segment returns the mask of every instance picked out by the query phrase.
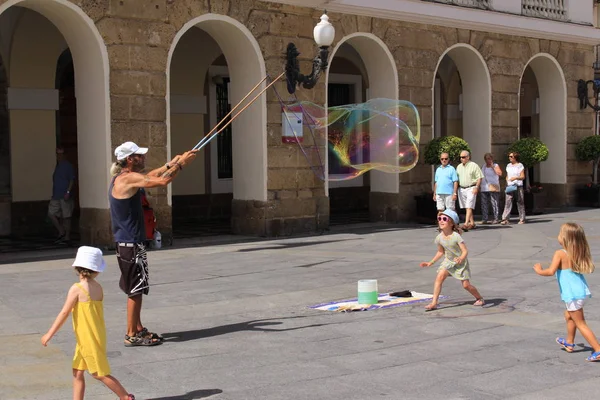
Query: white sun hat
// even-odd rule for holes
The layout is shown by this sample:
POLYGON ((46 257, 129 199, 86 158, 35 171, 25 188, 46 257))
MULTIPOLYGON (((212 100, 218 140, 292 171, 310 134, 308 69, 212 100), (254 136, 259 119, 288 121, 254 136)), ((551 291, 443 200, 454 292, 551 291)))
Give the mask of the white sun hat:
POLYGON ((85 268, 97 272, 103 272, 105 268, 106 264, 103 258, 102 251, 98 248, 87 246, 81 246, 78 250, 75 260, 72 266, 85 268))
POLYGON ((122 144, 115 149, 115 155, 119 161, 120 161, 134 154, 138 154, 142 155, 148 153, 148 148, 143 147, 139 147, 136 143, 129 141, 122 144))

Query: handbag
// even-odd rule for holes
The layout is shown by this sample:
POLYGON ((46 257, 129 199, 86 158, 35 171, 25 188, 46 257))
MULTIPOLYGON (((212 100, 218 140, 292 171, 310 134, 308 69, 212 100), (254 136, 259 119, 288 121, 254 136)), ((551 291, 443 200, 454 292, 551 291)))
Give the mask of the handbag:
POLYGON ((507 194, 517 191, 517 186, 515 185, 511 185, 506 187, 505 191, 507 194))

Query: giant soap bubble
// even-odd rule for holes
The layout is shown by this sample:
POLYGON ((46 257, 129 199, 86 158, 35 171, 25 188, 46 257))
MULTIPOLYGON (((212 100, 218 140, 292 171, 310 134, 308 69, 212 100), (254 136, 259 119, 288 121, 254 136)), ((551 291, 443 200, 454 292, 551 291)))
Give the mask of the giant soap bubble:
POLYGON ((284 112, 282 121, 285 141, 287 135, 288 142, 297 142, 312 169, 319 178, 323 180, 327 177, 331 181, 341 181, 355 178, 371 170, 381 171, 387 173, 400 173, 407 172, 415 166, 418 160, 418 148, 420 136, 420 121, 418 111, 412 103, 405 101, 379 98, 370 100, 364 103, 338 106, 325 109, 313 103, 304 101, 283 105, 284 112), (325 142, 327 145, 327 153, 323 155, 325 142))

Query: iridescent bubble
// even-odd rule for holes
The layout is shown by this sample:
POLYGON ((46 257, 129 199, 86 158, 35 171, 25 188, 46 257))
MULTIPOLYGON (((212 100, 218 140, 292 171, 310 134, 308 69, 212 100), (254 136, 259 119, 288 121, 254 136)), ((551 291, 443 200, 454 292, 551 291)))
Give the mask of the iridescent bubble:
POLYGON ((418 160, 418 150, 420 135, 420 121, 418 111, 411 102, 379 98, 362 103, 339 106, 326 109, 314 103, 303 101, 291 104, 283 104, 284 111, 283 122, 284 141, 298 143, 310 166, 319 178, 324 180, 327 175, 330 181, 341 181, 355 178, 371 170, 375 170, 390 173, 400 173, 407 172, 415 166, 418 160), (327 142, 327 154, 322 150, 327 142), (325 156, 328 162, 326 169, 325 156))

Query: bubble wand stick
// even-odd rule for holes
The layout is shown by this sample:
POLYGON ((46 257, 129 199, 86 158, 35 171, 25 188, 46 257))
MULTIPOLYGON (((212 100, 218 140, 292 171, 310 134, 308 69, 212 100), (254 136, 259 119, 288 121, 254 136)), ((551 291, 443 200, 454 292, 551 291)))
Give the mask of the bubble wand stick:
POLYGON ((228 114, 217 123, 209 133, 202 138, 202 140, 192 149, 194 150, 200 145, 208 138, 209 138, 218 127, 225 122, 228 117, 261 85, 268 77, 268 75, 266 75, 261 81, 257 83, 245 97, 236 105, 232 108, 228 114))
MULTIPOLYGON (((273 80, 236 114, 223 126, 219 130, 215 132, 218 127, 220 123, 215 126, 192 150, 200 150, 216 136, 229 126, 238 116, 242 113, 253 103, 267 90, 280 79, 285 75, 285 71, 273 80)), ((221 120, 221 122, 227 119, 241 104, 245 100, 255 91, 257 87, 265 81, 269 77, 268 75, 263 79, 221 120)))

